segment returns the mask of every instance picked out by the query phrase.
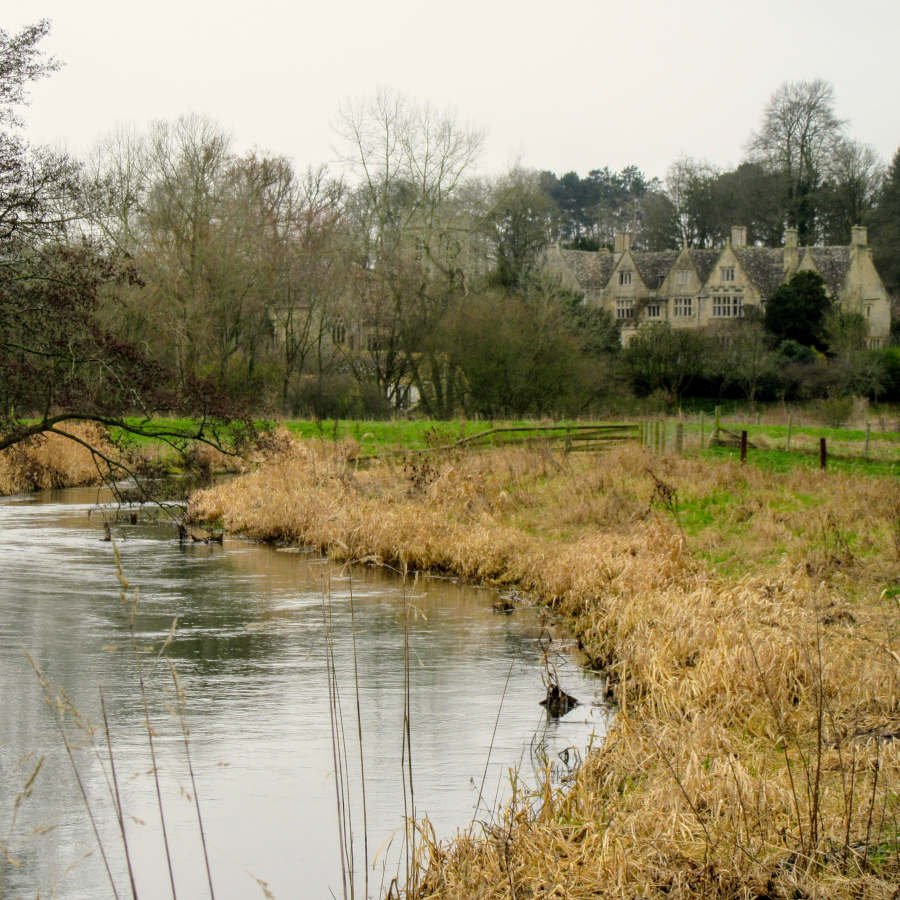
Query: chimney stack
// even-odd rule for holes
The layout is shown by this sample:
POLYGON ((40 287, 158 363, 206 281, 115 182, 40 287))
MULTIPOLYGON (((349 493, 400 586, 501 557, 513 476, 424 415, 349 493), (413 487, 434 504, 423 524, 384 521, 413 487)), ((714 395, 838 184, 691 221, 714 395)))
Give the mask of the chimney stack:
POLYGON ((865 247, 867 244, 867 226, 855 225, 851 229, 851 247, 865 247))
POLYGON ((617 254, 621 254, 630 249, 632 233, 625 230, 625 232, 616 232, 614 236, 614 252, 617 254))
POLYGON ((785 228, 784 245, 784 270, 786 275, 794 274, 799 264, 798 231, 796 228, 785 228))
POLYGON ((731 231, 731 244, 732 248, 737 249, 742 248, 746 246, 746 240, 747 230, 746 226, 732 226, 731 231))

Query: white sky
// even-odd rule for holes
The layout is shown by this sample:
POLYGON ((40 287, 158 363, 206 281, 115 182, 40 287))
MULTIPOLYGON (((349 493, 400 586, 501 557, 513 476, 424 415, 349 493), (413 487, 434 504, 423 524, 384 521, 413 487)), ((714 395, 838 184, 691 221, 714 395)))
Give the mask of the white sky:
POLYGON ((338 141, 332 127, 342 101, 364 98, 383 86, 455 112, 459 120, 487 131, 482 168, 496 172, 514 163, 561 173, 636 164, 651 176, 663 176, 670 163, 685 153, 724 166, 736 165, 769 97, 782 81, 822 77, 835 84, 838 114, 849 120, 849 133, 890 160, 900 143, 900 52, 900 3, 895 0, 681 0, 569 0, 557 3, 528 0, 314 0, 162 0, 141 4, 109 0, 26 0, 0 15, 0 26, 10 32, 45 16, 54 26, 43 46, 64 63, 64 69, 33 87, 31 108, 24 110, 30 140, 85 153, 100 136, 125 123, 142 128, 152 120, 194 111, 212 117, 233 134, 237 151, 256 148, 292 157, 299 167, 333 161, 338 141))

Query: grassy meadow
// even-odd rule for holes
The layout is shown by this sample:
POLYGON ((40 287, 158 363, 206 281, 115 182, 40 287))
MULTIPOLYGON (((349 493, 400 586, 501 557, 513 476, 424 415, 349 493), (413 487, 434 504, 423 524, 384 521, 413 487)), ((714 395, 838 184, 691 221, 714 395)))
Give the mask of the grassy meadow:
POLYGON ((540 445, 476 451, 450 450, 358 465, 356 440, 351 434, 342 440, 298 441, 254 472, 194 496, 189 513, 256 539, 311 544, 337 558, 442 572, 510 588, 552 610, 576 638, 588 663, 605 671, 619 711, 611 732, 569 785, 530 793, 521 789, 492 823, 470 829, 445 846, 423 839, 418 877, 409 894, 417 898, 534 897, 893 897, 900 874, 900 608, 900 485, 893 476, 792 466, 785 472, 723 458, 718 450, 659 456, 630 443, 600 454, 568 454, 540 445))

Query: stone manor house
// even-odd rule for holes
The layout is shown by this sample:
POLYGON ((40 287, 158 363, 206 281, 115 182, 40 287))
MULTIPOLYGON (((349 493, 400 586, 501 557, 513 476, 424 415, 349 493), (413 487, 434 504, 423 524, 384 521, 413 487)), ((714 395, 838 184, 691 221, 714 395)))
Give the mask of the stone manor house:
POLYGON ((622 342, 626 345, 644 323, 665 322, 676 328, 716 327, 743 317, 751 307, 763 311, 767 297, 797 272, 811 270, 823 277, 827 293, 841 310, 861 313, 868 325, 867 345, 873 349, 884 345, 890 333, 891 301, 874 265, 865 226, 853 226, 849 246, 799 247, 796 229, 786 229, 784 248, 746 246, 746 227, 734 226, 730 240, 720 249, 683 248, 679 251, 636 251, 631 248, 631 233, 617 233, 613 250, 583 251, 554 248, 548 253, 547 264, 561 275, 567 286, 584 294, 584 303, 608 310, 620 324, 622 342))

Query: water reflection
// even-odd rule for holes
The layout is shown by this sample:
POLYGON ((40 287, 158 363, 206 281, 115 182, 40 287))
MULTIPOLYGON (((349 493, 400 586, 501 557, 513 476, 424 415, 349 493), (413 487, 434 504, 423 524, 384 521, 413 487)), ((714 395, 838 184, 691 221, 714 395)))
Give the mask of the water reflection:
MULTIPOLYGON (((156 657, 177 616, 178 626, 168 650, 186 692, 191 754, 196 772, 218 898, 255 896, 258 877, 280 898, 341 893, 326 671, 326 620, 330 626, 349 740, 355 736, 351 604, 354 613, 371 849, 381 847, 402 824, 401 760, 404 684, 403 611, 412 603, 410 630, 412 744, 417 807, 445 837, 469 820, 475 807, 498 711, 499 721, 484 791, 492 805, 511 767, 528 764, 536 731, 551 759, 566 746, 584 747, 593 728, 603 726, 603 712, 590 705, 603 686, 564 658, 557 660, 567 690, 586 702, 563 719, 548 726, 541 706, 540 625, 526 614, 496 615, 488 592, 433 578, 403 583, 380 569, 340 569, 305 552, 282 552, 231 538, 220 545, 178 544, 169 528, 124 524, 113 528, 132 595, 137 585, 140 605, 133 624, 146 682, 173 861, 181 897, 204 896, 205 880, 174 694, 167 664, 156 657)), ((9 851, 21 866, 5 866, 7 896, 95 897, 112 895, 64 749, 22 647, 92 720, 98 721, 98 684, 104 687, 135 869, 146 896, 168 894, 159 823, 127 608, 121 601, 112 550, 92 509, 97 491, 70 491, 0 501, 0 836, 5 840, 18 795, 38 757, 46 758, 31 795, 18 808, 9 851)), ((119 885, 127 885, 104 768, 105 749, 98 731, 99 754, 79 751, 77 757, 119 885)), ((358 777, 352 771, 351 794, 359 796, 358 777)), ((358 830, 362 813, 356 804, 351 809, 358 830)))

